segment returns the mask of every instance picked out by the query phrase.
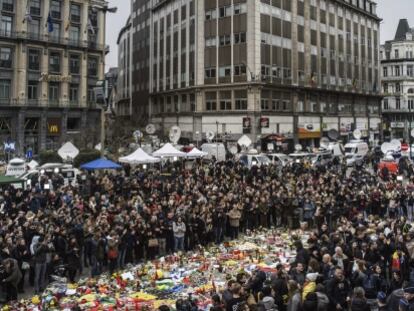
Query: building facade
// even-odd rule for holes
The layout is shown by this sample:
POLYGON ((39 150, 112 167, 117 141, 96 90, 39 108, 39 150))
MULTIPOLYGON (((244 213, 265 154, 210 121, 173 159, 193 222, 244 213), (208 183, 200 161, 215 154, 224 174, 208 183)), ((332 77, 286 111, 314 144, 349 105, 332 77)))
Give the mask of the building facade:
POLYGON ((313 146, 330 130, 336 130, 344 139, 356 128, 360 129, 364 137, 373 140, 378 137, 381 123, 379 87, 379 19, 376 13, 376 3, 368 0, 267 0, 256 1, 236 0, 199 0, 143 1, 133 0, 132 5, 133 68, 134 74, 149 75, 148 89, 133 78, 133 102, 136 106, 134 96, 138 89, 148 91, 148 107, 146 111, 146 98, 140 97, 141 113, 148 113, 152 122, 158 125, 165 134, 173 124, 181 127, 184 136, 192 139, 211 130, 218 136, 236 139, 246 133, 254 141, 273 135, 294 143, 313 146), (148 35, 145 40, 135 41, 140 32, 148 35), (137 54, 137 46, 149 53, 137 54), (141 23, 134 22, 140 17, 141 23))
POLYGON ((97 81, 104 78, 104 58, 108 50, 105 44, 105 12, 106 2, 102 0, 18 0, 1 0, 0 50, 0 143, 10 139, 16 142, 16 153, 22 155, 31 149, 35 155, 42 149, 58 149, 63 141, 73 140, 77 146, 94 145, 99 137, 99 109, 95 106, 94 89, 97 81))
POLYGON ((124 117, 128 117, 132 116, 132 96, 131 92, 132 90, 132 73, 131 66, 132 60, 131 27, 131 18, 129 17, 125 26, 121 30, 119 34, 117 42, 118 48, 118 68, 117 91, 116 105, 115 109, 117 116, 124 117))
POLYGON ((408 140, 411 128, 414 128, 414 65, 414 30, 410 28, 407 19, 400 19, 394 39, 386 42, 381 48, 380 52, 382 77, 381 81, 384 97, 382 103, 382 107, 384 123, 387 135, 393 138, 408 140))

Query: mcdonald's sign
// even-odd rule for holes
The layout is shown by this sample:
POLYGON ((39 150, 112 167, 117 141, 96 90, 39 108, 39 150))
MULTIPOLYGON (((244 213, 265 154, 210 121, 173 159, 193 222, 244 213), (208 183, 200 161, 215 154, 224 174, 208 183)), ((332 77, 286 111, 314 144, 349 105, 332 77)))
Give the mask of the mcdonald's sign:
POLYGON ((60 135, 60 126, 61 120, 59 119, 48 119, 47 124, 47 134, 50 136, 55 136, 60 135))

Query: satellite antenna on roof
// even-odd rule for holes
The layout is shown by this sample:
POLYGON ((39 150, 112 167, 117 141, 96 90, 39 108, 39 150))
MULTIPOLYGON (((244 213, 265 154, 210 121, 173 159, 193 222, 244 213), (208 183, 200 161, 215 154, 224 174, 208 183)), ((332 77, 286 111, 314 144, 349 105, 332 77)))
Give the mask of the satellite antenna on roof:
POLYGON ((169 132, 169 137, 170 141, 174 144, 177 144, 181 136, 181 131, 180 127, 176 126, 172 126, 169 132))
POLYGON ((229 152, 230 150, 230 153, 234 155, 237 154, 237 150, 238 152, 237 146, 232 145, 234 146, 230 147, 229 152))
POLYGON ((302 145, 300 144, 296 144, 294 148, 296 149, 294 150, 298 152, 302 150, 302 145))
POLYGON ((146 133, 150 135, 153 135, 155 133, 156 129, 154 124, 148 124, 145 129, 146 133))
POLYGON ((331 140, 336 141, 338 139, 339 135, 338 131, 334 129, 330 129, 332 130, 329 130, 327 136, 328 134, 328 136, 331 140))
POLYGON ((362 135, 361 131, 359 129, 355 129, 353 132, 353 134, 354 138, 358 140, 361 139, 362 135))
POLYGON ((320 147, 327 149, 329 146, 330 141, 329 140, 327 137, 322 137, 320 140, 320 147))
POLYGON ((208 131, 206 134, 206 138, 208 142, 210 142, 214 139, 215 135, 216 134, 212 131, 208 131))
POLYGON ((384 155, 386 155, 393 152, 394 151, 394 147, 395 147, 392 143, 388 142, 384 142, 381 146, 381 150, 384 155))
POLYGON ((394 139, 390 141, 390 143, 393 147, 394 148, 393 150, 394 152, 398 152, 401 151, 401 143, 398 139, 394 139))

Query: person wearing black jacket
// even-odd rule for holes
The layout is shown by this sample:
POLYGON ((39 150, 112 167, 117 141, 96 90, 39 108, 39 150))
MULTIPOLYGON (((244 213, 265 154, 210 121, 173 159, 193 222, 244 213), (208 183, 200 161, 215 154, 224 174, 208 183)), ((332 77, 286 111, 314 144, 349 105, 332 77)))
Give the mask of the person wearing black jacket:
POLYGON ((336 267, 334 277, 327 282, 327 294, 329 298, 330 302, 330 310, 347 310, 349 300, 350 300, 349 296, 351 291, 351 287, 349 281, 345 278, 342 268, 336 267))
POLYGON ((20 269, 22 276, 18 284, 17 288, 19 293, 24 293, 24 279, 26 271, 29 269, 29 263, 31 259, 31 256, 28 248, 24 239, 23 238, 19 240, 19 241, 13 252, 13 257, 17 260, 19 269, 20 269))

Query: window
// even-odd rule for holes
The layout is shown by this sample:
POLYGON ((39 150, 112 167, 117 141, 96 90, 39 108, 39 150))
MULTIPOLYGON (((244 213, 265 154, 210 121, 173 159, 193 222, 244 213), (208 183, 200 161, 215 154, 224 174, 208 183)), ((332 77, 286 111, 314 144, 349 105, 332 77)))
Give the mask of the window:
POLYGON ((229 77, 231 74, 231 67, 220 67, 219 70, 219 77, 229 77))
POLYGON ((401 108, 400 98, 396 98, 396 109, 398 110, 402 109, 401 108))
POLYGON ((0 99, 8 99, 10 98, 11 86, 11 80, 4 79, 0 79, 0 99))
POLYGON ((247 12, 246 5, 245 3, 241 3, 239 4, 234 4, 234 15, 242 14, 247 12))
POLYGON ((269 103, 269 99, 261 99, 261 110, 266 111, 270 110, 269 103))
POLYGON ((400 83, 396 83, 395 86, 395 91, 398 93, 402 92, 401 91, 400 83))
POLYGON ((206 20, 216 19, 217 17, 217 10, 215 9, 210 10, 206 11, 205 16, 206 20))
POLYGON ((59 93, 60 88, 60 84, 57 82, 50 82, 49 85, 49 101, 54 102, 58 102, 60 97, 60 91, 59 93))
POLYGON ((12 66, 12 48, 2 47, 0 49, 0 67, 3 68, 11 68, 12 66))
POLYGON ((50 9, 51 17, 55 19, 60 19, 61 17, 61 1, 59 0, 51 0, 50 5, 50 9))
POLYGON ((71 44, 73 44, 77 45, 79 43, 80 35, 80 28, 81 27, 72 25, 70 26, 69 35, 69 40, 71 44))
POLYGON ((408 102, 408 107, 410 111, 413 111, 414 109, 414 100, 413 99, 409 99, 408 102))
POLYGON ((28 56, 28 66, 29 70, 33 70, 37 71, 40 70, 40 50, 34 49, 29 49, 28 56))
POLYGON ((242 64, 240 65, 235 65, 234 68, 234 75, 237 76, 242 75, 246 75, 246 66, 242 64))
POLYGON ((236 90, 234 91, 235 103, 235 110, 247 110, 247 91, 245 90, 236 90))
POLYGON ((40 38, 40 20, 36 19, 32 19, 32 21, 28 24, 28 28, 29 36, 31 39, 39 40, 40 38))
POLYGON ((78 102, 79 98, 79 85, 77 84, 70 84, 69 94, 69 98, 70 102, 78 102))
POLYGON ((272 71, 272 76, 275 78, 281 78, 281 70, 282 72, 281 68, 274 65, 273 64, 272 71))
POLYGON ((80 5, 74 4, 72 3, 70 7, 70 18, 71 22, 80 23, 81 19, 81 12, 80 5))
POLYGON ((394 58, 398 59, 399 57, 399 50, 396 49, 394 52, 394 58))
POLYGON ((80 74, 80 56, 77 54, 71 54, 69 58, 69 66, 70 74, 80 74))
POLYGON ((0 31, 0 35, 8 37, 10 37, 12 33, 13 18, 10 16, 2 15, 1 18, 1 24, 0 31))
POLYGON ((261 75, 264 77, 270 76, 270 66, 264 65, 262 65, 261 68, 261 75))
POLYGON ((222 35, 224 36, 220 36, 219 40, 220 44, 220 46, 230 45, 231 43, 231 36, 229 35, 222 35))
POLYGON ((214 67, 212 68, 206 68, 205 71, 205 78, 215 78, 216 76, 216 68, 214 67))
POLYGON ((30 6, 30 14, 33 16, 40 16, 41 14, 41 5, 40 0, 29 0, 30 6))
POLYGON ((36 100, 38 97, 38 86, 39 82, 37 81, 28 81, 28 99, 31 100, 36 100))
POLYGON ((407 76, 412 77, 414 76, 414 74, 413 65, 408 65, 407 68, 407 76))
POLYGON ((395 76, 400 76, 400 67, 399 66, 395 66, 395 76))
POLYGON ((215 47, 216 45, 216 37, 208 37, 210 38, 206 38, 206 39, 205 42, 206 40, 205 46, 208 47, 215 47))
POLYGON ((206 100, 206 110, 209 111, 217 110, 217 105, 216 101, 212 100, 208 100, 207 102, 206 100))
POLYGON ((51 40, 55 42, 59 42, 60 38, 61 29, 60 24, 61 23, 53 23, 53 32, 49 35, 51 40))
POLYGON ((384 83, 383 85, 384 93, 388 93, 388 83, 384 83))
POLYGON ((89 57, 88 60, 88 76, 97 76, 98 59, 94 57, 89 57))
POLYGON ((0 3, 2 3, 2 8, 0 8, 4 11, 13 12, 14 10, 14 1, 16 0, 4 0, 0 3))
POLYGON ((95 86, 93 85, 88 85, 87 94, 87 99, 89 103, 93 103, 96 102, 95 92, 94 89, 95 86))
POLYGON ((387 98, 386 97, 383 101, 383 108, 384 110, 388 110, 389 108, 389 103, 387 98))
POLYGON ((51 52, 49 58, 49 71, 52 72, 56 73, 60 73, 60 53, 56 52, 51 52))
POLYGON ((232 11, 232 7, 230 6, 226 6, 224 7, 220 7, 219 10, 219 16, 220 18, 228 16, 231 16, 232 11))
POLYGON ((221 99, 220 102, 220 110, 230 110, 232 109, 231 104, 231 99, 221 99))
POLYGON ((234 44, 245 43, 246 41, 246 33, 242 32, 244 33, 235 33, 234 36, 234 44))
POLYGON ((388 68, 387 67, 383 67, 383 77, 387 77, 388 75, 388 68))

